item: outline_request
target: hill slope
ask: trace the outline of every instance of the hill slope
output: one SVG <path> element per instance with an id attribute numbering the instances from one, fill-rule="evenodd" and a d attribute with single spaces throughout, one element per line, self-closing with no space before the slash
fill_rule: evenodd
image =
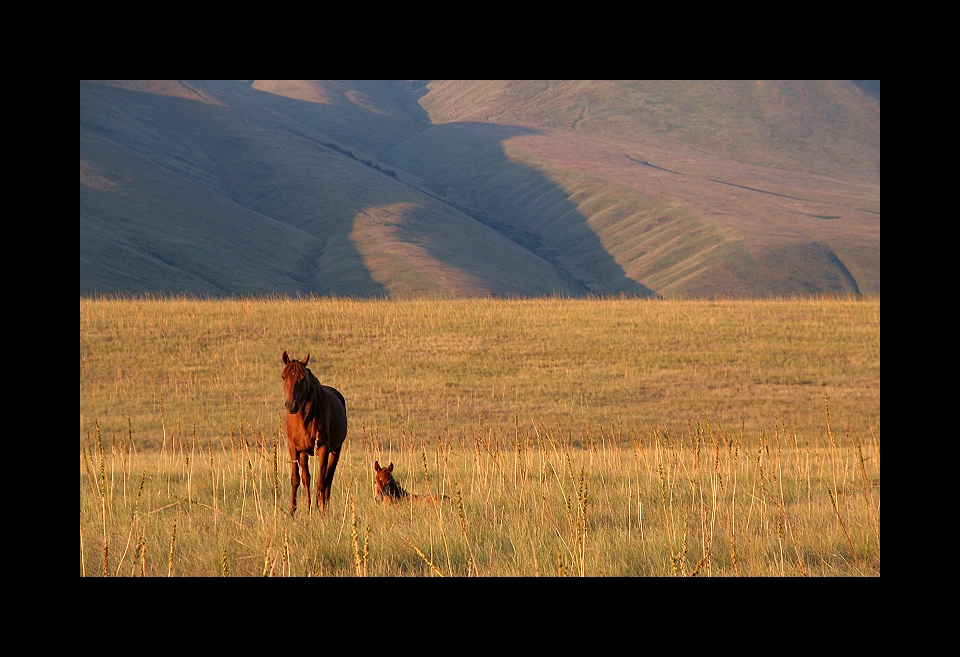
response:
<path id="1" fill-rule="evenodd" d="M 751 295 L 832 292 L 879 293 L 879 101 L 851 83 L 386 82 L 279 81 L 265 82 L 81 82 L 81 292 L 183 292 L 214 295 L 279 293 L 513 295 L 621 293 L 644 296 Z"/>

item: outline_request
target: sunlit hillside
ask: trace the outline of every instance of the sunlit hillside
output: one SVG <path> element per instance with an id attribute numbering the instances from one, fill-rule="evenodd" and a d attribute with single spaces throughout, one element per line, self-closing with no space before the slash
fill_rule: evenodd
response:
<path id="1" fill-rule="evenodd" d="M 629 296 L 704 297 L 831 293 L 878 294 L 880 286 L 879 95 L 850 82 L 741 82 L 223 81 L 87 81 L 80 84 L 80 294 L 166 292 L 206 295 L 277 294 L 512 296 L 624 294 Z"/>

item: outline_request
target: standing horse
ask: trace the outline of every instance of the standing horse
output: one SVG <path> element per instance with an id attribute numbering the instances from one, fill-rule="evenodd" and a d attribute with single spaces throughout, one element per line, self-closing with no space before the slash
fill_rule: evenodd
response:
<path id="1" fill-rule="evenodd" d="M 432 494 L 428 495 L 419 495 L 411 494 L 401 487 L 392 474 L 394 467 L 392 462 L 385 468 L 381 467 L 376 460 L 374 465 L 375 473 L 375 478 L 376 500 L 381 501 L 393 502 L 409 498 L 421 501 L 430 502 L 441 502 L 450 498 L 445 495 Z"/>
<path id="2" fill-rule="evenodd" d="M 287 444 L 292 465 L 291 481 L 292 491 L 290 511 L 291 516 L 295 514 L 297 503 L 297 492 L 302 478 L 306 490 L 308 511 L 310 507 L 310 487 L 311 477 L 308 465 L 308 456 L 316 456 L 317 475 L 316 506 L 322 512 L 330 498 L 330 492 L 342 445 L 347 435 L 347 420 L 344 396 L 335 388 L 323 385 L 306 366 L 310 357 L 309 353 L 302 361 L 291 360 L 285 350 L 282 355 L 283 368 L 282 375 L 287 414 L 285 424 Z"/>

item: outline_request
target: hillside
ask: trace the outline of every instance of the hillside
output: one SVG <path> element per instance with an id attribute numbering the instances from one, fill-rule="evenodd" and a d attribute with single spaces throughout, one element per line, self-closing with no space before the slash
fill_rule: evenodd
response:
<path id="1" fill-rule="evenodd" d="M 743 296 L 831 292 L 880 294 L 879 97 L 850 82 L 611 82 L 323 81 L 145 82 L 89 81 L 80 83 L 80 295 L 98 292 L 179 292 L 216 296 L 236 294 L 447 295 L 581 295 Z"/>

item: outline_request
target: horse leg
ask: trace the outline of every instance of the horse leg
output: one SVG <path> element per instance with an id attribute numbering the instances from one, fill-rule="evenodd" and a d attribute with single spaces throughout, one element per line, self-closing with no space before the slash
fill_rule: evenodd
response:
<path id="1" fill-rule="evenodd" d="M 339 458 L 339 450 L 335 451 L 330 451 L 328 459 L 327 472 L 326 470 L 325 493 L 325 502 L 329 501 L 335 472 Z"/>
<path id="2" fill-rule="evenodd" d="M 317 488 L 316 492 L 317 506 L 319 510 L 324 511 L 328 495 L 326 491 L 328 451 L 326 445 L 317 445 L 315 454 L 317 458 L 316 462 L 318 470 L 317 475 Z"/>
<path id="3" fill-rule="evenodd" d="M 300 485 L 300 477 L 298 469 L 299 467 L 297 460 L 293 458 L 292 462 L 291 481 L 291 487 L 292 491 L 290 509 L 290 515 L 294 516 L 297 504 L 297 492 Z"/>
<path id="4" fill-rule="evenodd" d="M 311 505 L 311 476 L 309 468 L 309 455 L 305 452 L 300 452 L 298 456 L 300 469 L 301 469 L 307 502 L 307 510 L 310 511 Z"/>

